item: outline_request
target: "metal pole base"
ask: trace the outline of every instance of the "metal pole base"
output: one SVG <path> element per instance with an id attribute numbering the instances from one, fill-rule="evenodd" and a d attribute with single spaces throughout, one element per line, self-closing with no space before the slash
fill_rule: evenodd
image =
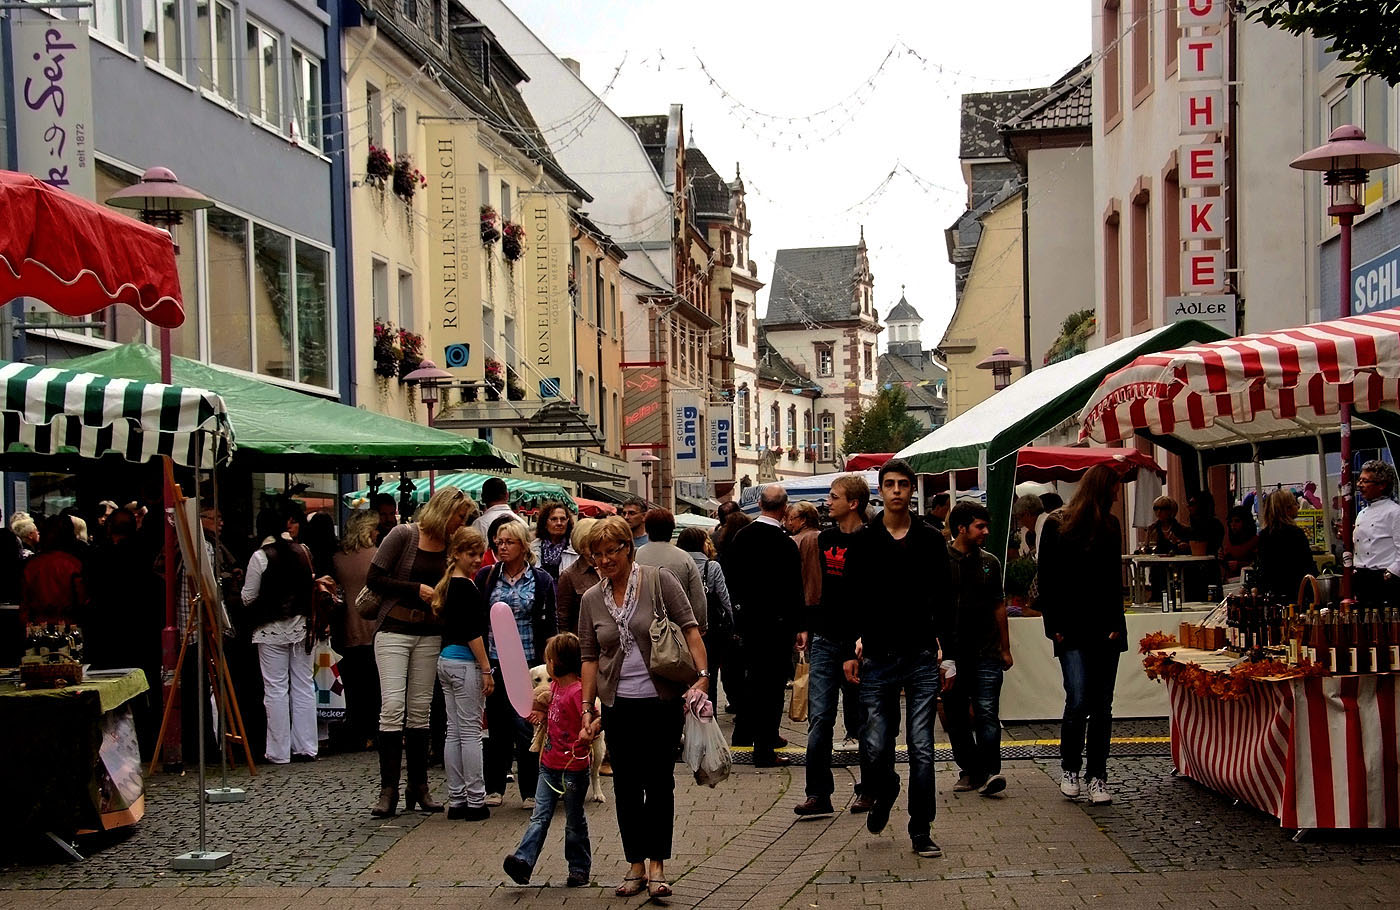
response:
<path id="1" fill-rule="evenodd" d="M 225 867 L 231 863 L 233 856 L 231 852 L 225 851 L 192 851 L 174 857 L 171 862 L 173 869 L 183 871 L 210 871 Z"/>
<path id="2" fill-rule="evenodd" d="M 223 788 L 211 788 L 205 790 L 207 802 L 212 804 L 221 803 L 238 803 L 246 800 L 246 791 L 240 788 L 225 787 Z"/>

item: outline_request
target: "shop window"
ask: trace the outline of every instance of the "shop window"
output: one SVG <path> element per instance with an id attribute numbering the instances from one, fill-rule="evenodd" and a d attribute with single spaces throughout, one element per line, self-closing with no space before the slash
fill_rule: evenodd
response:
<path id="1" fill-rule="evenodd" d="M 207 212 L 207 230 L 210 321 L 218 330 L 210 333 L 211 359 L 214 363 L 248 371 L 253 371 L 252 353 L 251 290 L 248 266 L 250 251 L 249 223 L 246 219 L 214 207 Z"/>
<path id="2" fill-rule="evenodd" d="M 296 377 L 299 382 L 320 387 L 331 387 L 333 371 L 331 361 L 330 256 L 328 251 L 305 243 L 296 243 L 295 274 L 296 282 L 295 315 L 297 345 L 296 352 Z"/>
<path id="3" fill-rule="evenodd" d="M 261 225 L 255 225 L 253 233 L 254 265 L 254 305 L 257 353 L 257 372 L 282 379 L 293 379 L 295 375 L 293 361 L 293 330 L 294 308 L 292 277 L 291 239 L 286 235 Z"/>

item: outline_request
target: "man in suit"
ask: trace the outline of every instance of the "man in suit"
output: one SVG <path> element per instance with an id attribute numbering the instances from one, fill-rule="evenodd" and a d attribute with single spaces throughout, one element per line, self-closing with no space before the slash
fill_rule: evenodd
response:
<path id="1" fill-rule="evenodd" d="M 787 508 L 787 492 L 780 484 L 769 484 L 760 492 L 761 517 L 739 531 L 731 548 L 735 586 L 732 596 L 743 608 L 738 621 L 744 644 L 744 659 L 748 690 L 739 721 L 753 739 L 753 765 L 760 768 L 791 764 L 791 759 L 776 754 L 786 681 L 794 638 L 799 651 L 805 647 L 805 632 L 793 633 L 804 607 L 801 558 L 796 544 L 789 538 L 782 524 Z"/>

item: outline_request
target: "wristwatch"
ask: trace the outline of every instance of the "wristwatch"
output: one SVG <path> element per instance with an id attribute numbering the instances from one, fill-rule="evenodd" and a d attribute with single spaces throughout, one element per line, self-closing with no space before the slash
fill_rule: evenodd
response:
<path id="1" fill-rule="evenodd" d="M 699 669 L 697 672 L 698 677 L 703 678 L 709 678 L 710 674 L 707 668 L 705 669 Z"/>

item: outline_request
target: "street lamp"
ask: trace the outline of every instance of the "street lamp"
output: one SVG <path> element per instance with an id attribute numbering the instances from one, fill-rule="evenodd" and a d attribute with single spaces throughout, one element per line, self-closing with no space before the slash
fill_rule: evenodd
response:
<path id="1" fill-rule="evenodd" d="M 143 223 L 169 230 L 183 222 L 184 213 L 213 207 L 214 202 L 195 189 L 182 185 L 171 169 L 158 166 L 147 169 L 139 183 L 119 190 L 107 199 L 107 204 L 117 208 L 136 210 Z M 166 569 L 166 626 L 163 632 L 163 674 L 167 680 L 164 693 L 167 700 L 173 695 L 177 640 L 176 619 L 176 572 Z M 171 329 L 162 327 L 160 331 L 160 377 L 163 384 L 171 385 Z M 168 755 L 179 755 L 182 765 L 180 711 L 172 711 L 165 747 Z M 176 565 L 175 529 L 167 517 L 164 544 L 164 566 L 169 567 Z M 164 507 L 168 517 L 174 506 L 173 491 L 167 481 L 164 492 Z"/>
<path id="2" fill-rule="evenodd" d="M 999 347 L 989 356 L 978 363 L 975 367 L 992 371 L 995 391 L 1000 391 L 1008 387 L 1011 383 L 1011 370 L 1015 367 L 1021 367 L 1025 365 L 1025 361 L 1012 355 L 1005 347 Z"/>
<path id="3" fill-rule="evenodd" d="M 644 500 L 652 501 L 651 495 L 652 491 L 651 480 L 652 468 L 654 464 L 660 462 L 660 458 L 649 452 L 644 452 L 636 459 L 641 465 L 644 482 Z"/>
<path id="4" fill-rule="evenodd" d="M 1355 216 L 1364 213 L 1363 191 L 1368 181 L 1368 171 L 1400 164 L 1400 153 L 1384 145 L 1368 141 L 1363 130 L 1355 125 L 1343 125 L 1332 131 L 1326 144 L 1298 156 L 1289 165 L 1294 169 L 1322 172 L 1324 185 L 1330 188 L 1327 214 L 1336 218 L 1339 226 L 1339 315 L 1344 318 L 1351 315 L 1350 276 L 1352 264 L 1352 229 Z M 1352 592 L 1353 540 L 1351 473 L 1351 405 L 1342 401 L 1339 405 L 1340 467 L 1339 491 L 1343 499 L 1342 518 L 1343 566 L 1342 598 L 1349 601 Z"/>
<path id="5" fill-rule="evenodd" d="M 411 384 L 417 382 L 420 388 L 420 398 L 427 408 L 427 425 L 431 428 L 433 424 L 434 409 L 439 399 L 439 385 L 442 381 L 454 379 L 453 374 L 436 366 L 432 360 L 421 360 L 419 367 L 403 377 L 404 381 Z M 430 496 L 435 493 L 435 469 L 430 468 L 429 473 Z"/>

